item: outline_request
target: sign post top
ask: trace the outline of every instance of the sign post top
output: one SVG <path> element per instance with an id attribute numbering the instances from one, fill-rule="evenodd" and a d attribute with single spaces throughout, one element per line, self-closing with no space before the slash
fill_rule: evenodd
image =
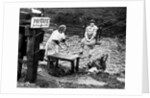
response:
<path id="1" fill-rule="evenodd" d="M 48 28 L 50 24 L 50 18 L 48 17 L 32 17 L 31 22 L 31 26 L 29 27 L 34 28 Z"/>

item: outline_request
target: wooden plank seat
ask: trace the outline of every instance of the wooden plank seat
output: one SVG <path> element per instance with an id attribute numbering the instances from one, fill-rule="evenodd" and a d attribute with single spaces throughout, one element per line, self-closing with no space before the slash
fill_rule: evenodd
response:
<path id="1" fill-rule="evenodd" d="M 79 55 L 73 55 L 63 54 L 57 53 L 55 54 L 46 56 L 48 57 L 48 60 L 49 62 L 53 59 L 57 60 L 56 61 L 56 67 L 58 67 L 59 61 L 60 60 L 67 61 L 71 63 L 71 72 L 73 72 L 74 74 L 75 70 L 78 71 L 79 69 L 79 59 L 80 59 Z M 76 62 L 75 63 L 75 61 L 76 61 Z"/>

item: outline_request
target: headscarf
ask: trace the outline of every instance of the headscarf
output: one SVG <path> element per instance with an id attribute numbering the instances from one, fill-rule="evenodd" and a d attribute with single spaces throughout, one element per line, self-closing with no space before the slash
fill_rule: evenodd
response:
<path id="1" fill-rule="evenodd" d="M 66 30 L 66 25 L 60 25 L 58 28 L 58 30 L 62 30 L 62 29 Z"/>

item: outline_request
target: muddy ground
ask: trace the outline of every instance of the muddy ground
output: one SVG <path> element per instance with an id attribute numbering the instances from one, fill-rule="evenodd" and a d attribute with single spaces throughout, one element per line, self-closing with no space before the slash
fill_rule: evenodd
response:
<path id="1" fill-rule="evenodd" d="M 103 37 L 95 47 L 94 50 L 92 57 L 92 60 L 94 60 L 101 57 L 104 54 L 108 54 L 109 56 L 106 63 L 107 66 L 105 71 L 104 72 L 100 72 L 96 74 L 95 73 L 91 74 L 86 73 L 87 65 L 89 63 L 89 59 L 87 58 L 88 52 L 88 48 L 85 49 L 82 58 L 80 59 L 79 68 L 79 72 L 74 73 L 70 73 L 70 71 L 71 67 L 69 62 L 61 61 L 59 64 L 59 68 L 52 68 L 48 70 L 47 71 L 47 67 L 46 63 L 39 63 L 38 74 L 36 83 L 32 84 L 27 82 L 24 82 L 26 72 L 26 68 L 27 69 L 25 64 L 23 64 L 22 78 L 20 80 L 17 85 L 19 87 L 30 87 L 36 88 L 34 87 L 41 88 L 106 88 L 120 89 L 124 89 L 125 87 L 125 44 L 121 43 L 119 38 L 118 40 L 117 36 L 116 38 L 105 38 Z M 80 51 L 80 42 L 81 38 L 80 37 L 75 35 L 76 36 L 71 36 L 67 41 L 67 42 L 69 45 L 69 49 L 60 50 L 61 53 L 70 54 L 78 54 Z M 44 36 L 44 37 L 43 46 L 49 37 L 50 36 L 47 32 Z"/>

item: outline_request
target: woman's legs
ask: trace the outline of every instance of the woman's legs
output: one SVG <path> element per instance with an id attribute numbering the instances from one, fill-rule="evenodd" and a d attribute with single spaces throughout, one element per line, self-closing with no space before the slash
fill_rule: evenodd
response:
<path id="1" fill-rule="evenodd" d="M 94 51 L 94 47 L 96 42 L 96 40 L 94 39 L 90 41 L 86 41 L 86 39 L 84 37 L 81 41 L 81 45 L 82 53 L 83 53 L 85 46 L 85 44 L 88 48 L 88 58 L 90 62 L 91 60 L 91 58 Z"/>
<path id="2" fill-rule="evenodd" d="M 90 40 L 88 47 L 89 47 L 89 56 L 88 57 L 90 62 L 92 62 L 92 59 L 91 58 L 94 51 L 94 49 L 96 41 L 94 38 L 91 42 Z"/>
<path id="3" fill-rule="evenodd" d="M 86 39 L 84 37 L 81 41 L 81 46 L 80 44 L 81 49 L 80 50 L 80 54 L 83 54 L 86 41 Z"/>

